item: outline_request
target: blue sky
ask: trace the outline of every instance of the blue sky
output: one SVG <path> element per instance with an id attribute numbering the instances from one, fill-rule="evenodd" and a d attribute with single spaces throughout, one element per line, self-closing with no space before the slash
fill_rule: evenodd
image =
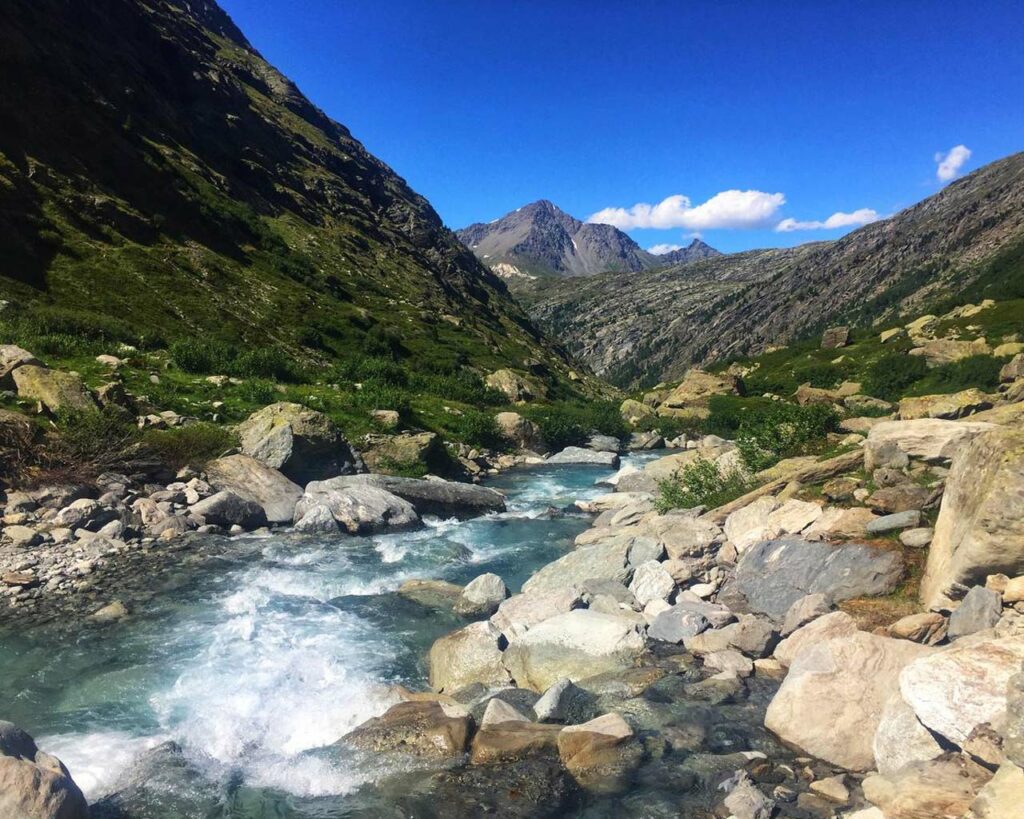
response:
<path id="1" fill-rule="evenodd" d="M 427 197 L 450 227 L 491 220 L 527 202 L 546 197 L 581 219 L 596 213 L 626 229 L 642 246 L 685 244 L 694 232 L 725 251 L 833 238 L 873 215 L 888 215 L 941 189 L 936 156 L 955 150 L 942 175 L 950 178 L 1024 148 L 1024 4 L 919 2 L 628 2 L 341 0 L 222 0 L 222 4 L 258 49 L 320 106 Z"/>

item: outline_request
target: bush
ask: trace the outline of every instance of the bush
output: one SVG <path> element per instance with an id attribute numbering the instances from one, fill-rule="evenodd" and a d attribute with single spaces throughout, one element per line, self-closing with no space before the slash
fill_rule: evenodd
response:
<path id="1" fill-rule="evenodd" d="M 737 446 L 747 468 L 754 472 L 767 468 L 782 458 L 805 454 L 824 443 L 827 433 L 834 430 L 838 423 L 838 416 L 832 407 L 825 405 L 812 405 L 803 407 L 778 400 L 765 410 L 750 416 L 741 423 L 737 436 Z"/>
<path id="2" fill-rule="evenodd" d="M 475 410 L 464 410 L 461 415 L 453 415 L 446 425 L 452 434 L 449 436 L 460 442 L 476 447 L 498 450 L 506 449 L 509 443 L 503 438 L 493 415 L 488 413 Z"/>
<path id="3" fill-rule="evenodd" d="M 557 451 L 569 446 L 585 444 L 593 433 L 609 435 L 621 439 L 628 433 L 627 427 L 621 416 L 618 407 L 614 402 L 599 401 L 585 404 L 573 404 L 565 403 L 524 410 L 524 415 L 537 423 L 548 446 Z"/>
<path id="4" fill-rule="evenodd" d="M 260 406 L 264 406 L 273 403 L 279 399 L 280 394 L 273 382 L 262 379 L 246 379 L 238 388 L 238 393 L 243 399 Z"/>
<path id="5" fill-rule="evenodd" d="M 363 340 L 362 349 L 366 356 L 386 358 L 397 360 L 402 357 L 405 353 L 400 337 L 394 331 L 379 324 L 375 324 L 367 333 Z"/>
<path id="6" fill-rule="evenodd" d="M 508 402 L 506 396 L 498 390 L 487 386 L 479 375 L 470 371 L 464 370 L 460 372 L 441 374 L 427 372 L 411 374 L 409 381 L 409 388 L 419 394 L 432 395 L 482 408 L 502 405 Z"/>
<path id="7" fill-rule="evenodd" d="M 380 409 L 396 410 L 402 418 L 408 418 L 412 412 L 412 407 L 409 393 L 403 388 L 386 384 L 372 383 L 368 382 L 363 385 L 362 389 L 356 391 L 353 395 L 353 402 L 356 406 L 369 411 Z"/>
<path id="8" fill-rule="evenodd" d="M 218 457 L 238 444 L 237 436 L 226 429 L 210 423 L 202 422 L 165 430 L 149 430 L 142 436 L 143 447 L 150 453 L 175 469 L 188 465 L 201 467 L 208 461 Z"/>
<path id="9" fill-rule="evenodd" d="M 225 374 L 229 372 L 236 352 L 229 346 L 211 339 L 189 339 L 172 342 L 169 350 L 172 361 L 183 371 L 194 374 Z"/>
<path id="10" fill-rule="evenodd" d="M 728 395 L 715 395 L 709 399 L 709 416 L 699 423 L 699 431 L 704 434 L 712 434 L 731 439 L 736 437 L 742 424 L 758 414 L 769 411 L 777 403 L 770 399 L 758 398 L 744 398 Z"/>
<path id="11" fill-rule="evenodd" d="M 869 368 L 863 381 L 863 389 L 866 394 L 889 401 L 895 401 L 904 395 L 910 386 L 928 374 L 928 369 L 923 357 L 904 354 L 890 354 L 882 357 Z"/>
<path id="12" fill-rule="evenodd" d="M 999 374 L 1003 362 L 989 355 L 977 355 L 935 367 L 930 371 L 909 390 L 910 394 L 920 395 L 950 393 L 972 388 L 990 391 L 997 389 L 1000 383 Z"/>
<path id="13" fill-rule="evenodd" d="M 65 469 L 83 478 L 93 476 L 105 470 L 119 466 L 136 451 L 141 435 L 132 418 L 122 410 L 114 408 L 105 408 L 101 410 L 71 411 L 58 412 L 55 422 L 57 435 L 50 448 L 50 455 L 54 466 Z"/>
<path id="14" fill-rule="evenodd" d="M 240 354 L 229 365 L 227 372 L 242 378 L 265 378 L 286 381 L 293 381 L 300 380 L 300 374 L 293 358 L 280 348 L 274 347 L 258 347 L 246 351 Z"/>
<path id="15" fill-rule="evenodd" d="M 799 384 L 809 383 L 812 387 L 830 389 L 837 387 L 845 377 L 845 372 L 835 365 L 826 363 L 812 363 L 794 369 L 794 380 Z"/>
<path id="16" fill-rule="evenodd" d="M 742 496 L 750 487 L 749 482 L 736 470 L 723 475 L 713 461 L 699 457 L 669 478 L 658 482 L 659 492 L 655 502 L 655 507 L 659 513 L 663 514 L 673 509 L 703 506 L 714 508 Z"/>
<path id="17" fill-rule="evenodd" d="M 698 419 L 688 418 L 680 418 L 669 416 L 649 416 L 639 420 L 634 426 L 635 431 L 640 432 L 655 431 L 662 435 L 665 439 L 670 440 L 684 434 L 694 438 L 701 432 L 701 423 Z"/>

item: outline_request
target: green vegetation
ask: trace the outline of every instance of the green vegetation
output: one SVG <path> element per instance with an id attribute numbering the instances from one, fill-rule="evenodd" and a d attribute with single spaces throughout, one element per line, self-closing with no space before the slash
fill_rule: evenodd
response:
<path id="1" fill-rule="evenodd" d="M 173 468 L 178 469 L 187 465 L 200 467 L 238 445 L 237 436 L 223 427 L 205 422 L 201 422 L 171 429 L 146 431 L 141 438 L 142 448 Z"/>
<path id="2" fill-rule="evenodd" d="M 741 423 L 736 439 L 738 449 L 747 468 L 755 472 L 768 468 L 782 458 L 812 453 L 824 447 L 828 433 L 835 430 L 839 419 L 833 407 L 817 404 L 803 407 L 779 401 L 762 411 L 752 414 Z"/>
<path id="3" fill-rule="evenodd" d="M 571 446 L 584 445 L 594 432 L 621 438 L 629 432 L 621 416 L 617 403 L 609 401 L 595 401 L 590 403 L 573 403 L 563 402 L 541 407 L 532 407 L 521 410 L 525 416 L 537 423 L 548 446 L 555 451 Z"/>
<path id="4" fill-rule="evenodd" d="M 921 357 L 893 353 L 886 355 L 876 361 L 867 369 L 863 383 L 863 391 L 868 395 L 890 401 L 897 401 L 914 384 L 924 378 L 929 373 L 925 360 Z"/>
<path id="5" fill-rule="evenodd" d="M 659 492 L 655 502 L 655 507 L 659 513 L 663 514 L 673 509 L 703 506 L 713 508 L 729 502 L 741 496 L 751 488 L 751 483 L 738 470 L 722 474 L 714 462 L 705 458 L 699 457 L 668 479 L 658 482 Z"/>
<path id="6" fill-rule="evenodd" d="M 950 393 L 972 388 L 976 388 L 986 391 L 995 390 L 999 384 L 999 372 L 1004 362 L 989 355 L 976 355 L 933 368 L 924 376 L 912 384 L 906 395 L 921 395 Z"/>

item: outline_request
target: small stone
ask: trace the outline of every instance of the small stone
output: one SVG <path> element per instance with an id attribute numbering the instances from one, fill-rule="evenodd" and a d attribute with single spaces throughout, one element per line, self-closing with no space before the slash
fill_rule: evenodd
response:
<path id="1" fill-rule="evenodd" d="M 849 790 L 845 784 L 845 776 L 841 774 L 839 775 L 815 781 L 810 784 L 810 790 L 815 793 L 831 801 L 841 805 L 845 804 L 849 801 L 850 795 Z"/>
<path id="2" fill-rule="evenodd" d="M 998 623 L 1002 612 L 1002 596 L 996 592 L 980 586 L 973 586 L 950 617 L 947 635 L 951 641 L 967 635 L 993 627 Z"/>
<path id="3" fill-rule="evenodd" d="M 927 547 L 931 542 L 934 535 L 934 530 L 930 527 L 919 527 L 906 530 L 902 532 L 899 537 L 901 543 L 908 548 L 922 549 Z"/>
<path id="4" fill-rule="evenodd" d="M 803 597 L 794 602 L 787 612 L 780 632 L 782 636 L 787 636 L 813 620 L 830 613 L 831 607 L 824 593 L 814 593 Z"/>
<path id="5" fill-rule="evenodd" d="M 866 527 L 867 534 L 881 534 L 897 530 L 918 527 L 920 520 L 920 511 L 916 510 L 905 511 L 879 517 L 868 523 Z"/>
<path id="6" fill-rule="evenodd" d="M 119 620 L 129 615 L 130 612 L 127 606 L 121 601 L 115 601 L 101 608 L 90 615 L 90 619 L 96 622 L 110 622 Z"/>

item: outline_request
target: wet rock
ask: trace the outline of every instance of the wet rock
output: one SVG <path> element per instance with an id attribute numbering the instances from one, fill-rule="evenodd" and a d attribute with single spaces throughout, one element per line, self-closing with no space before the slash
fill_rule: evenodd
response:
<path id="1" fill-rule="evenodd" d="M 1024 573 L 1024 430 L 1003 428 L 977 435 L 954 462 L 948 478 L 921 588 L 921 601 L 929 608 L 948 602 L 946 592 L 952 583 L 972 585 L 983 582 L 987 575 L 999 572 L 1012 576 Z"/>
<path id="2" fill-rule="evenodd" d="M 430 684 L 436 691 L 451 692 L 470 684 L 477 682 L 498 687 L 508 685 L 511 681 L 509 674 L 502 662 L 502 652 L 499 646 L 500 632 L 488 621 L 481 621 L 469 625 L 436 640 L 429 651 Z"/>
<path id="3" fill-rule="evenodd" d="M 934 650 L 906 641 L 895 640 L 861 632 L 845 637 L 807 646 L 793 659 L 789 673 L 767 709 L 764 725 L 785 742 L 825 761 L 852 770 L 870 770 L 874 765 L 873 738 L 880 720 L 882 708 L 896 687 L 900 671 L 910 663 Z"/>
<path id="4" fill-rule="evenodd" d="M 340 533 L 340 528 L 329 507 L 321 502 L 304 507 L 304 514 L 295 524 L 295 531 L 305 534 L 332 535 Z"/>
<path id="5" fill-rule="evenodd" d="M 524 715 L 500 699 L 494 698 L 488 702 L 479 730 L 473 738 L 471 750 L 471 763 L 476 764 L 504 763 L 518 758 L 555 749 L 560 726 L 533 723 Z"/>
<path id="6" fill-rule="evenodd" d="M 509 592 L 505 584 L 497 574 L 487 573 L 477 577 L 465 586 L 454 606 L 454 610 L 458 613 L 467 616 L 489 616 L 496 612 L 500 604 L 509 596 Z"/>
<path id="7" fill-rule="evenodd" d="M 558 734 L 557 745 L 560 759 L 575 780 L 585 789 L 604 793 L 621 791 L 627 786 L 634 771 L 642 759 L 644 749 L 636 742 L 632 729 L 620 715 L 611 713 L 579 725 L 567 726 Z"/>
<path id="8" fill-rule="evenodd" d="M 301 522 L 308 510 L 316 506 L 324 506 L 328 508 L 336 522 L 350 534 L 364 534 L 382 531 L 389 528 L 410 527 L 419 522 L 419 517 L 410 503 L 386 490 L 367 485 L 348 485 L 344 477 L 322 481 L 310 482 L 295 507 L 295 518 Z"/>
<path id="9" fill-rule="evenodd" d="M 217 491 L 226 490 L 261 506 L 269 523 L 286 524 L 292 522 L 295 516 L 295 507 L 304 490 L 279 471 L 248 455 L 237 454 L 210 461 L 205 468 L 209 485 Z"/>
<path id="10" fill-rule="evenodd" d="M 725 807 L 735 819 L 770 819 L 774 811 L 776 804 L 774 800 L 768 797 L 759 789 L 745 772 L 739 771 L 732 777 L 718 787 L 729 792 L 723 803 Z"/>
<path id="11" fill-rule="evenodd" d="M 0 816 L 33 819 L 87 819 L 89 811 L 85 798 L 60 760 L 38 749 L 32 737 L 11 723 L 0 720 Z"/>
<path id="12" fill-rule="evenodd" d="M 266 406 L 251 415 L 237 427 L 243 453 L 282 473 L 289 479 L 300 485 L 358 471 L 361 464 L 338 427 L 325 414 L 295 403 L 279 402 Z"/>
<path id="13" fill-rule="evenodd" d="M 895 588 L 903 574 L 903 564 L 899 553 L 878 550 L 860 545 L 833 546 L 796 538 L 761 542 L 741 555 L 736 572 L 734 589 L 751 611 L 765 614 L 777 622 L 782 621 L 791 605 L 805 595 L 821 592 L 834 602 L 857 597 L 887 594 Z"/>
<path id="14" fill-rule="evenodd" d="M 995 627 L 1002 613 L 1002 596 L 998 593 L 980 586 L 973 586 L 949 618 L 947 635 L 951 642 L 964 636 Z"/>
<path id="15" fill-rule="evenodd" d="M 466 751 L 472 726 L 471 718 L 464 708 L 436 701 L 399 702 L 381 716 L 368 720 L 343 737 L 344 743 L 376 752 L 389 751 L 398 751 L 418 756 L 441 757 L 452 757 Z"/>
<path id="16" fill-rule="evenodd" d="M 1001 719 L 1007 708 L 1008 684 L 1024 663 L 1024 640 L 1017 638 L 978 640 L 968 639 L 940 652 L 919 658 L 904 669 L 899 680 L 904 701 L 912 708 L 918 718 L 927 728 L 962 747 L 973 730 L 984 723 L 995 723 Z"/>
<path id="17" fill-rule="evenodd" d="M 378 474 L 365 474 L 337 478 L 329 482 L 334 488 L 344 488 L 364 485 L 388 491 L 411 504 L 420 515 L 432 515 L 444 518 L 470 518 L 489 513 L 505 511 L 506 505 L 504 495 L 496 490 L 473 484 L 436 478 L 420 479 Z"/>
<path id="18" fill-rule="evenodd" d="M 533 706 L 539 722 L 551 722 L 569 724 L 576 724 L 588 721 L 596 716 L 594 697 L 586 691 L 578 687 L 568 677 L 563 677 L 550 686 Z"/>
<path id="19" fill-rule="evenodd" d="M 412 579 L 403 582 L 397 592 L 401 596 L 425 607 L 444 610 L 452 610 L 462 594 L 463 590 L 461 586 L 446 581 L 421 579 Z"/>
<path id="20" fill-rule="evenodd" d="M 502 659 L 512 678 L 518 685 L 542 692 L 560 678 L 580 679 L 613 669 L 630 666 L 644 650 L 644 640 L 633 620 L 581 609 L 546 620 L 511 640 Z"/>
<path id="21" fill-rule="evenodd" d="M 259 504 L 241 497 L 230 491 L 224 490 L 211 496 L 190 507 L 190 513 L 204 517 L 206 523 L 227 527 L 237 525 L 246 530 L 251 530 L 267 524 L 267 519 L 264 510 Z"/>
<path id="22" fill-rule="evenodd" d="M 110 603 L 95 611 L 89 618 L 95 622 L 104 623 L 120 620 L 128 616 L 130 612 L 128 608 L 123 602 L 118 600 Z"/>
<path id="23" fill-rule="evenodd" d="M 604 452 L 573 446 L 569 446 L 548 458 L 547 462 L 551 464 L 576 464 L 602 466 L 614 469 L 619 469 L 620 461 L 618 454 L 614 452 Z"/>

